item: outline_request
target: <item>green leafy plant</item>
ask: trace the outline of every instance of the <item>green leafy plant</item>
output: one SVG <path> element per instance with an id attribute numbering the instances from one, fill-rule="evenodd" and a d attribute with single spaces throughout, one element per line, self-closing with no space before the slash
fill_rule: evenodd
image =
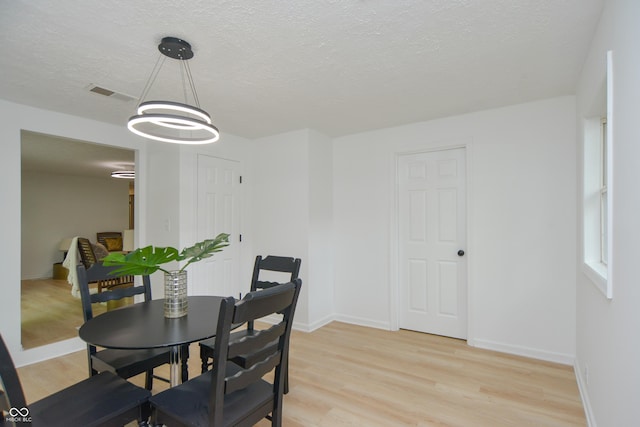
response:
<path id="1" fill-rule="evenodd" d="M 127 254 L 117 253 L 111 253 L 102 260 L 105 266 L 117 266 L 121 267 L 110 273 L 118 276 L 131 275 L 149 275 L 159 270 L 169 274 L 170 272 L 162 268 L 160 265 L 174 261 L 182 261 L 187 260 L 186 264 L 178 271 L 183 271 L 186 267 L 195 262 L 211 257 L 228 245 L 229 234 L 221 233 L 213 239 L 209 239 L 196 243 L 193 247 L 184 248 L 180 253 L 176 248 L 170 247 L 160 247 L 148 246 L 143 248 L 139 248 Z"/>

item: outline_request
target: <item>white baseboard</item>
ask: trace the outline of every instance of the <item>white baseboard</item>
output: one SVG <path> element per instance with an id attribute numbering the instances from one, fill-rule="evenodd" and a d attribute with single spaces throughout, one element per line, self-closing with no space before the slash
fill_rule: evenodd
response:
<path id="1" fill-rule="evenodd" d="M 586 381 L 582 373 L 583 371 L 580 366 L 577 360 L 574 365 L 574 372 L 576 377 L 579 390 L 584 409 L 588 427 L 597 427 L 594 414 L 590 403 Z"/>
<path id="2" fill-rule="evenodd" d="M 304 332 L 311 332 L 324 326 L 332 322 L 334 319 L 333 314 L 311 324 L 301 322 L 294 320 L 292 327 L 293 330 Z M 269 324 L 276 324 L 281 320 L 278 316 L 274 315 L 270 315 L 260 319 L 260 321 Z"/>
<path id="3" fill-rule="evenodd" d="M 536 349 L 520 346 L 501 343 L 479 339 L 475 339 L 472 341 L 468 341 L 468 344 L 475 347 L 521 356 L 558 363 L 573 366 L 575 361 L 575 355 L 544 351 Z"/>
<path id="4" fill-rule="evenodd" d="M 387 330 L 391 330 L 390 322 L 384 322 L 376 321 L 369 319 L 361 318 L 352 316 L 344 315 L 335 315 L 333 320 L 351 324 L 379 329 Z"/>
<path id="5" fill-rule="evenodd" d="M 322 327 L 330 323 L 335 320 L 335 316 L 333 314 L 331 315 L 325 316 L 324 318 L 309 324 L 305 324 L 305 329 L 300 328 L 296 328 L 297 324 L 296 326 L 295 320 L 294 323 L 293 328 L 297 330 L 301 330 L 307 332 L 311 332 L 321 328 Z"/>
<path id="6" fill-rule="evenodd" d="M 390 324 L 387 322 L 380 322 L 358 317 L 334 314 L 326 316 L 323 318 L 312 323 L 308 323 L 296 322 L 294 319 L 293 329 L 299 331 L 308 332 L 312 332 L 334 321 L 357 325 L 360 326 L 376 328 L 377 329 L 390 330 Z M 275 318 L 271 319 L 267 317 L 261 320 L 263 320 L 268 323 L 275 323 L 276 319 Z"/>
<path id="7" fill-rule="evenodd" d="M 82 350 L 86 350 L 86 343 L 79 338 L 76 337 L 35 348 L 12 353 L 13 360 L 16 367 L 20 367 L 44 361 L 78 351 Z"/>

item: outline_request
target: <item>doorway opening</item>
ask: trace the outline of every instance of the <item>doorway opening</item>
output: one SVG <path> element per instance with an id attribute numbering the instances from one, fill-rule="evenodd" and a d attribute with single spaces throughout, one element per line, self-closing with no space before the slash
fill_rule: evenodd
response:
<path id="1" fill-rule="evenodd" d="M 80 300 L 71 294 L 71 286 L 67 280 L 68 272 L 62 265 L 71 237 L 81 236 L 97 242 L 97 232 L 129 230 L 133 224 L 134 187 L 131 180 L 111 178 L 111 172 L 120 169 L 135 169 L 135 151 L 57 136 L 22 130 L 21 135 L 21 340 L 23 349 L 30 349 L 77 337 L 77 329 L 83 322 L 82 310 Z"/>

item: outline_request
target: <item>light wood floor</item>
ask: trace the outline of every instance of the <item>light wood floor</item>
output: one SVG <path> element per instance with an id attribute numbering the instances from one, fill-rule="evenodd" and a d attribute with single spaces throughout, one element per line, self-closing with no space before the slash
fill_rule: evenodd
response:
<path id="1" fill-rule="evenodd" d="M 81 300 L 72 296 L 70 284 L 66 280 L 40 279 L 38 280 L 22 280 L 21 285 L 21 336 L 23 348 L 28 349 L 79 336 L 77 330 L 83 323 Z M 106 307 L 96 303 L 93 308 L 95 315 L 106 311 Z"/>
<path id="2" fill-rule="evenodd" d="M 458 426 L 462 427 L 539 426 L 586 426 L 586 421 L 572 367 L 468 347 L 464 341 L 407 331 L 391 332 L 335 322 L 311 333 L 293 332 L 291 343 L 290 370 L 290 393 L 285 396 L 283 425 L 288 427 L 343 426 L 389 427 L 394 426 Z M 31 402 L 85 378 L 87 374 L 85 351 L 20 368 L 19 374 L 24 387 L 27 401 Z M 190 371 L 192 376 L 199 372 L 198 346 L 194 344 L 191 348 Z M 166 388 L 166 384 L 155 381 L 153 393 Z M 132 380 L 142 386 L 143 377 Z M 271 425 L 264 419 L 258 426 Z"/>

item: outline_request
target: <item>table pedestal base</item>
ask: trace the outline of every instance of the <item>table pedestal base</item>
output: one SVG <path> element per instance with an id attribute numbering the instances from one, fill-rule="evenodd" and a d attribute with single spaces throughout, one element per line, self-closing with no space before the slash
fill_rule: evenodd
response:
<path id="1" fill-rule="evenodd" d="M 179 385 L 181 382 L 181 346 L 172 346 L 170 350 L 170 386 L 173 387 Z"/>

